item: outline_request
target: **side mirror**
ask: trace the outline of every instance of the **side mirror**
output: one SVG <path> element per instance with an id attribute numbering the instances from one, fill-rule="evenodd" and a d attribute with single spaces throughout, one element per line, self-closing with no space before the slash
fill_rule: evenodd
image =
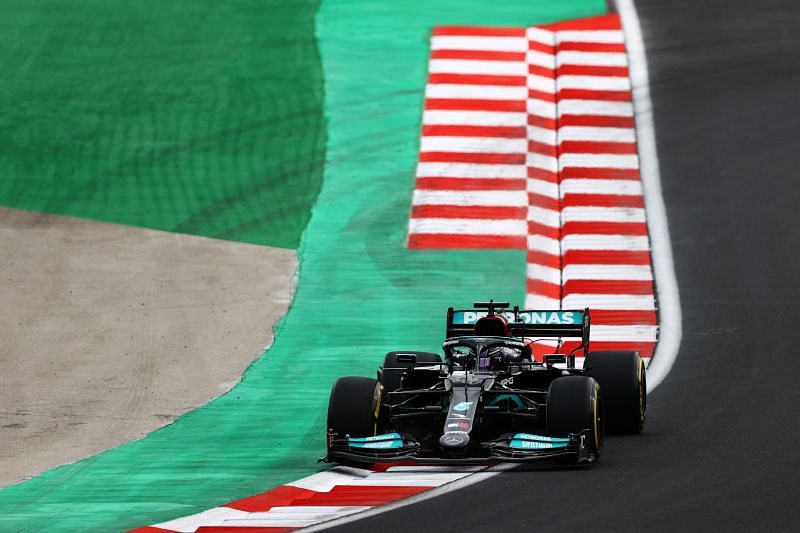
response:
<path id="1" fill-rule="evenodd" d="M 398 363 L 410 363 L 412 366 L 415 365 L 417 357 L 416 354 L 410 353 L 398 353 L 396 357 Z"/>
<path id="2" fill-rule="evenodd" d="M 554 364 L 561 363 L 566 363 L 566 356 L 562 354 L 546 354 L 543 358 L 546 365 L 550 366 Z"/>

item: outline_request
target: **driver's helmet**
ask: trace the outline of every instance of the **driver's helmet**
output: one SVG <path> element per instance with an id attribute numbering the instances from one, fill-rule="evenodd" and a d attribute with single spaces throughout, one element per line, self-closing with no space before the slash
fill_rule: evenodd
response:
<path id="1" fill-rule="evenodd" d="M 510 337 L 511 335 L 509 324 L 507 319 L 501 315 L 492 315 L 488 316 L 482 317 L 476 321 L 475 328 L 475 336 L 483 336 Z"/>
<path id="2" fill-rule="evenodd" d="M 482 368 L 490 370 L 503 370 L 510 364 L 516 363 L 522 360 L 521 351 L 517 349 L 500 345 L 496 345 L 486 348 L 479 363 Z"/>

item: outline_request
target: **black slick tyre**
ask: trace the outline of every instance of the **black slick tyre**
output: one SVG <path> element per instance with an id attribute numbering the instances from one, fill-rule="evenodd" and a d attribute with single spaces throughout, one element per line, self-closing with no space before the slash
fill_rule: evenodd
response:
<path id="1" fill-rule="evenodd" d="M 643 430 L 646 420 L 647 396 L 646 374 L 644 363 L 637 352 L 627 351 L 602 351 L 588 353 L 583 367 L 585 375 L 593 377 L 600 385 L 607 412 L 607 426 L 609 433 L 622 434 L 638 434 Z"/>
<path id="2" fill-rule="evenodd" d="M 331 392 L 328 409 L 327 425 L 330 431 L 336 434 L 339 439 L 346 436 L 355 437 L 375 436 L 376 424 L 375 411 L 379 401 L 379 389 L 377 380 L 365 377 L 343 377 L 336 381 Z"/>
<path id="3" fill-rule="evenodd" d="M 605 435 L 605 419 L 600 386 L 593 378 L 585 376 L 563 376 L 552 381 L 549 388 L 547 403 L 547 425 L 550 436 L 557 437 L 567 437 L 590 428 L 592 435 L 589 445 L 596 460 L 602 453 Z"/>

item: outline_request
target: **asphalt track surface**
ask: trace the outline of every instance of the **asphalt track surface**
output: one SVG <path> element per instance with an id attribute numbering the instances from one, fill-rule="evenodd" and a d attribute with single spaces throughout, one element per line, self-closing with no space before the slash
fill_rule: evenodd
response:
<path id="1" fill-rule="evenodd" d="M 785 1 L 642 1 L 637 4 L 649 65 L 657 144 L 683 314 L 683 342 L 672 372 L 650 398 L 648 427 L 640 437 L 609 437 L 603 460 L 593 468 L 566 470 L 545 465 L 522 467 L 454 492 L 336 528 L 329 531 L 560 531 L 564 530 L 639 531 L 786 531 L 800 529 L 800 456 L 794 451 L 800 448 L 800 391 L 796 324 L 800 262 L 800 224 L 798 218 L 800 151 L 797 140 L 800 129 L 800 3 Z"/>

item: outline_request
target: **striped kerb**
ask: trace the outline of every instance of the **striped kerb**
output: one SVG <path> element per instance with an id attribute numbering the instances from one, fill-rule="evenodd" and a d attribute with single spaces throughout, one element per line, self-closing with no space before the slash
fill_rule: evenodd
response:
<path id="1" fill-rule="evenodd" d="M 462 478 L 484 468 L 479 466 L 473 467 L 428 467 L 392 465 L 371 469 L 348 467 L 337 467 L 270 490 L 264 493 L 236 501 L 195 514 L 151 526 L 140 527 L 129 533 L 193 532 L 202 533 L 225 532 L 284 533 L 363 511 L 399 500 Z"/>
<path id="2" fill-rule="evenodd" d="M 651 358 L 658 333 L 650 248 L 639 168 L 631 91 L 624 40 L 618 16 L 610 15 L 527 28 L 439 27 L 433 33 L 419 159 L 409 227 L 409 249 L 527 249 L 526 308 L 592 308 L 591 350 L 631 349 Z M 562 349 L 569 350 L 576 344 L 567 342 Z"/>
<path id="3" fill-rule="evenodd" d="M 409 247 L 419 249 L 527 249 L 528 255 L 526 308 L 592 308 L 592 349 L 636 349 L 649 359 L 658 333 L 649 243 L 637 154 L 633 112 L 624 43 L 618 17 L 612 15 L 531 28 L 438 27 L 434 31 L 422 129 L 421 147 L 409 229 Z M 411 466 L 395 465 L 365 469 L 340 466 L 256 495 L 193 515 L 134 530 L 138 532 L 287 532 L 364 511 L 458 480 L 485 467 Z"/>

